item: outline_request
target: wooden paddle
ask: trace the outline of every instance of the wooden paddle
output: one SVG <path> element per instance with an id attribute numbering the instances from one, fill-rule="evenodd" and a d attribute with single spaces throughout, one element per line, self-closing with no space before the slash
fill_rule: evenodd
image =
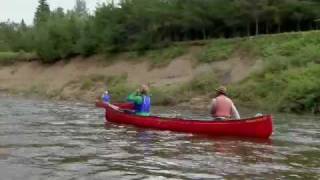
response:
<path id="1" fill-rule="evenodd" d="M 134 110 L 126 109 L 122 109 L 117 106 L 113 105 L 110 103 L 104 103 L 113 109 L 117 111 L 123 112 L 126 113 L 133 114 L 136 112 Z"/>

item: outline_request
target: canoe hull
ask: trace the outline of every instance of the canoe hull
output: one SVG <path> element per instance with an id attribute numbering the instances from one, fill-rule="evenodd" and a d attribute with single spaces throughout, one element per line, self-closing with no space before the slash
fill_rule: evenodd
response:
<path id="1" fill-rule="evenodd" d="M 146 128 L 150 128 L 160 130 L 168 130 L 173 131 L 200 134 L 204 134 L 212 136 L 224 136 L 247 137 L 268 139 L 272 135 L 273 127 L 272 117 L 269 115 L 262 116 L 245 119 L 238 120 L 218 121 L 212 121 L 190 120 L 175 118 L 166 118 L 151 116 L 146 117 L 125 113 L 117 110 L 107 105 L 101 104 L 100 103 L 99 107 L 104 107 L 106 110 L 105 116 L 107 121 L 124 124 L 128 124 L 140 127 Z M 131 108 L 130 105 L 119 105 L 120 107 Z"/>

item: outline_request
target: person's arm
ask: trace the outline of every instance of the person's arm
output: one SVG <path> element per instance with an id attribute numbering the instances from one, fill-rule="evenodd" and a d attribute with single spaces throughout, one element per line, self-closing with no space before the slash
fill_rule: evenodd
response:
<path id="1" fill-rule="evenodd" d="M 216 106 L 216 100 L 214 97 L 212 100 L 209 108 L 211 108 L 209 110 L 210 114 L 214 114 Z"/>
<path id="2" fill-rule="evenodd" d="M 142 98 L 138 93 L 139 92 L 134 92 L 130 94 L 129 95 L 127 98 L 127 100 L 133 102 L 137 104 L 142 104 L 143 99 Z"/>
<path id="3" fill-rule="evenodd" d="M 240 116 L 238 111 L 233 103 L 232 104 L 232 116 L 236 119 L 240 119 Z"/>

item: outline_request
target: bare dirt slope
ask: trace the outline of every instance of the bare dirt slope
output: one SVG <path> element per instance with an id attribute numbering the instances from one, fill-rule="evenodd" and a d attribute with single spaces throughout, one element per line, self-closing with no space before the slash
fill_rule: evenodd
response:
<path id="1" fill-rule="evenodd" d="M 64 96 L 73 96 L 79 94 L 77 88 L 69 86 L 70 82 L 80 81 L 86 77 L 94 75 L 107 76 L 126 75 L 128 83 L 134 85 L 144 83 L 148 83 L 158 87 L 161 86 L 178 85 L 190 81 L 199 73 L 215 72 L 222 83 L 232 83 L 240 81 L 248 76 L 252 71 L 256 71 L 261 66 L 259 62 L 239 57 L 234 57 L 228 60 L 216 62 L 210 64 L 194 65 L 194 60 L 192 54 L 186 54 L 171 61 L 169 65 L 165 67 L 155 69 L 151 69 L 147 60 L 134 62 L 126 60 L 118 60 L 110 64 L 104 63 L 109 60 L 102 61 L 102 57 L 96 56 L 85 59 L 81 57 L 74 58 L 68 61 L 61 61 L 52 65 L 44 65 L 38 62 L 23 62 L 10 66 L 6 66 L 0 67 L 0 89 L 4 90 L 20 92 L 34 91 L 51 92 L 59 92 L 64 93 Z M 90 99 L 98 93 L 103 90 L 103 86 L 94 90 L 97 92 L 87 92 L 83 99 Z"/>

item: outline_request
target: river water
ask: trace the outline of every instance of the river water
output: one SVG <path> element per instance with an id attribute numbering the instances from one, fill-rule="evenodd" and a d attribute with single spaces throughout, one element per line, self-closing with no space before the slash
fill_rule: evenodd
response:
<path id="1" fill-rule="evenodd" d="M 320 118 L 314 116 L 274 115 L 275 131 L 270 140 L 243 139 L 231 138 L 214 138 L 203 136 L 163 131 L 154 131 L 109 123 L 104 126 L 104 111 L 89 104 L 16 99 L 10 98 L 0 98 L 0 179 L 6 180 L 69 179 L 206 179 L 320 179 Z M 154 112 L 169 114 L 174 113 L 187 114 L 194 116 L 199 116 L 199 114 L 185 109 L 178 109 L 170 110 L 163 108 L 154 108 Z"/>

